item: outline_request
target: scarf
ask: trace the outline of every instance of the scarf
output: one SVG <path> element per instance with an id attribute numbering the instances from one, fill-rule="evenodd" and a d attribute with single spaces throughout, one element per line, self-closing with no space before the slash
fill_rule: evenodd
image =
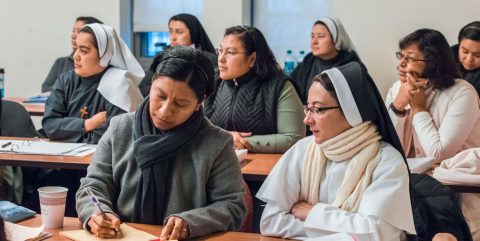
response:
<path id="1" fill-rule="evenodd" d="M 410 105 L 407 105 L 405 109 L 406 110 L 405 121 L 403 132 L 403 138 L 401 141 L 403 149 L 407 157 L 416 157 L 415 152 L 416 147 L 417 149 L 416 143 L 420 143 L 413 127 L 413 114 Z M 425 94 L 427 98 L 426 106 L 428 111 L 430 109 L 433 99 L 435 95 L 435 91 L 430 87 L 425 90 Z M 420 147 L 422 146 L 417 146 Z"/>
<path id="2" fill-rule="evenodd" d="M 342 183 L 337 191 L 335 199 L 332 205 L 350 212 L 356 212 L 363 194 L 366 189 L 371 183 L 372 175 L 380 160 L 381 138 L 375 126 L 369 120 L 342 133 L 334 138 L 330 139 L 319 145 L 312 141 L 309 145 L 304 161 L 301 179 L 301 199 L 313 205 L 319 202 L 320 184 L 323 172 L 327 159 L 336 162 L 341 162 L 346 160 L 350 160 L 347 167 Z"/>
<path id="3" fill-rule="evenodd" d="M 191 142 L 199 131 L 204 121 L 203 109 L 194 112 L 188 120 L 171 130 L 164 132 L 157 130 L 150 119 L 149 106 L 149 98 L 147 97 L 140 105 L 135 115 L 134 128 L 134 146 L 133 155 L 140 169 L 141 173 L 136 192 L 134 207 L 134 212 L 132 222 L 136 222 L 150 224 L 162 224 L 164 219 L 166 209 L 171 178 L 171 167 L 176 158 L 178 153 L 187 147 Z"/>

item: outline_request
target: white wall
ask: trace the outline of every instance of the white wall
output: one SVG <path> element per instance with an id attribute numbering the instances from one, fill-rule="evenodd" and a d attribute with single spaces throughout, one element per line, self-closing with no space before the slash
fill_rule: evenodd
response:
<path id="1" fill-rule="evenodd" d="M 444 34 L 451 45 L 455 44 L 458 32 L 462 26 L 475 20 L 479 20 L 480 14 L 480 0 L 407 0 L 395 1 L 373 0 L 354 1 L 348 0 L 332 0 L 332 16 L 337 17 L 341 20 L 355 45 L 362 60 L 366 65 L 381 92 L 385 97 L 388 89 L 397 78 L 396 67 L 397 61 L 394 54 L 398 49 L 398 41 L 405 36 L 419 28 L 432 28 L 438 30 Z"/>
<path id="2" fill-rule="evenodd" d="M 204 0 L 204 15 L 202 23 L 211 41 L 215 48 L 218 48 L 221 41 L 226 28 L 238 25 L 250 25 L 250 0 Z"/>
<path id="3" fill-rule="evenodd" d="M 41 85 L 54 61 L 57 57 L 66 56 L 71 52 L 70 39 L 70 32 L 77 16 L 94 16 L 118 30 L 120 22 L 120 4 L 118 0 L 84 0 L 80 1 L 70 0 L 52 0 L 40 1 L 18 0 L 1 0 L 0 15 L 0 65 L 6 68 L 5 96 L 30 97 L 40 92 Z"/>

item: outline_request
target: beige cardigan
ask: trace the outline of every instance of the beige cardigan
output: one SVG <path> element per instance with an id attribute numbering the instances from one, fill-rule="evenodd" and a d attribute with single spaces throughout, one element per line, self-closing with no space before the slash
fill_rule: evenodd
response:
<path id="1" fill-rule="evenodd" d="M 437 163 L 445 159 L 450 158 L 459 152 L 472 147 L 480 147 L 480 111 L 478 95 L 473 86 L 463 79 L 456 79 L 455 84 L 449 88 L 436 92 L 430 108 L 428 112 L 419 112 L 414 115 L 412 124 L 420 145 L 416 145 L 415 154 L 416 157 L 434 157 Z M 397 116 L 389 107 L 398 94 L 401 83 L 398 80 L 389 90 L 385 103 L 389 111 L 390 116 L 401 141 L 403 136 L 406 118 Z M 406 109 L 411 108 L 407 105 Z"/>

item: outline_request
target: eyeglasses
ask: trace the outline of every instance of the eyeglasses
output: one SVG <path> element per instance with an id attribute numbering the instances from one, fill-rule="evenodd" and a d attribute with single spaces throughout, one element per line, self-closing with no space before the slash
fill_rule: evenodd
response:
<path id="1" fill-rule="evenodd" d="M 305 115 L 307 115 L 309 111 L 310 112 L 315 115 L 317 115 L 322 112 L 329 110 L 336 109 L 340 108 L 340 106 L 324 107 L 319 107 L 311 106 L 313 107 L 308 107 L 304 105 L 303 107 Z"/>
<path id="2" fill-rule="evenodd" d="M 233 57 L 235 55 L 240 54 L 244 54 L 247 52 L 237 52 L 233 50 L 229 49 L 228 50 L 224 50 L 220 48 L 216 48 L 218 49 L 215 49 L 216 53 L 219 57 L 224 54 L 225 54 L 225 57 L 230 58 L 228 57 Z"/>
<path id="3" fill-rule="evenodd" d="M 34 143 L 36 142 L 40 142 L 40 138 L 36 137 L 34 137 L 34 138 L 30 140 L 16 141 L 12 141 L 2 145 L 2 148 L 4 148 L 4 151 L 18 152 L 22 147 L 30 146 Z M 8 147 L 10 148 L 7 148 Z"/>
<path id="4" fill-rule="evenodd" d="M 406 55 L 405 55 L 399 51 L 395 53 L 396 57 L 399 61 L 401 61 L 405 58 L 406 58 L 408 63 L 413 63 L 419 61 L 425 62 L 427 60 L 423 59 L 417 59 L 413 57 Z"/>

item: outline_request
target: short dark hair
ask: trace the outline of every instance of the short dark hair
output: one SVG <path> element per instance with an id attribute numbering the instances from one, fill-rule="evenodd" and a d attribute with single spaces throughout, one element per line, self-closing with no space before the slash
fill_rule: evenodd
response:
<path id="1" fill-rule="evenodd" d="M 330 95 L 331 96 L 336 100 L 338 104 L 342 114 L 343 114 L 343 111 L 341 106 L 334 86 L 330 78 L 327 73 L 322 73 L 314 76 L 312 83 L 317 82 L 321 84 L 327 91 Z"/>
<path id="2" fill-rule="evenodd" d="M 153 81 L 155 81 L 158 77 L 163 76 L 169 77 L 176 81 L 186 82 L 196 95 L 197 99 L 201 102 L 204 98 L 209 96 L 213 90 L 214 82 L 214 69 L 208 57 L 200 50 L 194 48 L 182 46 L 177 46 L 168 50 L 158 61 L 154 61 L 150 69 L 154 70 Z"/>
<path id="3" fill-rule="evenodd" d="M 86 26 L 81 29 L 80 29 L 79 33 L 82 32 L 90 34 L 92 38 L 93 44 L 95 47 L 96 48 L 98 49 L 98 44 L 95 33 L 89 26 Z"/>
<path id="4" fill-rule="evenodd" d="M 255 27 L 238 25 L 240 26 L 231 27 L 226 29 L 224 36 L 231 35 L 237 35 L 246 51 L 246 54 L 256 53 L 256 59 L 254 67 L 256 74 L 262 79 L 273 76 L 281 75 L 282 73 L 281 69 L 277 62 L 275 57 L 266 40 L 262 33 Z"/>
<path id="5" fill-rule="evenodd" d="M 81 21 L 85 23 L 83 24 L 87 24 L 98 23 L 103 24 L 103 22 L 98 19 L 94 17 L 88 16 L 80 16 L 76 18 L 76 22 Z"/>
<path id="6" fill-rule="evenodd" d="M 460 31 L 458 36 L 458 40 L 459 44 L 463 39 L 468 39 L 476 41 L 480 41 L 480 21 L 474 21 L 464 26 Z"/>
<path id="7" fill-rule="evenodd" d="M 459 77 L 459 72 L 452 52 L 446 39 L 442 33 L 433 29 L 419 29 L 405 37 L 399 41 L 399 48 L 402 50 L 413 44 L 417 45 L 418 49 L 422 52 L 425 60 L 425 69 L 422 77 L 428 79 L 431 86 L 435 89 L 442 90 L 454 85 L 455 79 Z"/>

